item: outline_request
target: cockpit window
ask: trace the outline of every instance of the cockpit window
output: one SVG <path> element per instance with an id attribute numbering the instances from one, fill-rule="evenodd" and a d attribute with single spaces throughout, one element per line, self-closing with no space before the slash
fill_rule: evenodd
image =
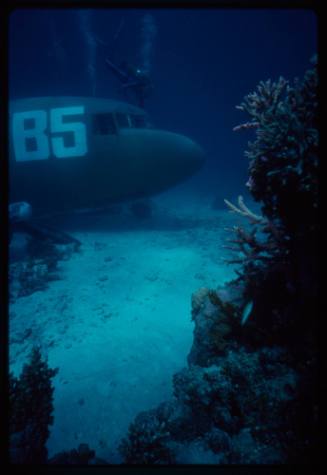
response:
<path id="1" fill-rule="evenodd" d="M 130 114 L 129 116 L 130 118 L 131 123 L 131 127 L 138 128 L 146 128 L 147 126 L 147 124 L 145 116 L 143 115 Z"/>
<path id="2" fill-rule="evenodd" d="M 108 135 L 117 133 L 117 126 L 119 129 L 130 128 L 150 128 L 151 126 L 147 119 L 147 115 L 117 112 L 113 113 L 99 113 L 93 115 L 93 133 L 96 135 Z"/>
<path id="3" fill-rule="evenodd" d="M 118 112 L 115 113 L 116 122 L 119 128 L 145 128 L 149 127 L 149 125 L 147 121 L 146 116 L 141 114 L 133 114 L 129 113 L 129 114 Z"/>
<path id="4" fill-rule="evenodd" d="M 126 114 L 122 113 L 116 113 L 116 117 L 117 123 L 120 129 L 121 128 L 126 128 L 130 127 L 130 123 L 129 122 L 128 117 Z"/>
<path id="5" fill-rule="evenodd" d="M 114 119 L 113 114 L 109 113 L 101 113 L 97 114 L 94 114 L 93 119 L 93 133 L 99 135 L 117 134 L 116 125 Z"/>

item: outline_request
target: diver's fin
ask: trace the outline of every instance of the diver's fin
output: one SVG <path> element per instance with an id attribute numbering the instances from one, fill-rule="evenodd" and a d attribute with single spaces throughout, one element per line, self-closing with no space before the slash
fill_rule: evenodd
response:
<path id="1" fill-rule="evenodd" d="M 113 63 L 107 58 L 105 61 L 106 63 L 112 71 L 121 81 L 125 81 L 129 79 L 129 75 L 120 68 Z"/>

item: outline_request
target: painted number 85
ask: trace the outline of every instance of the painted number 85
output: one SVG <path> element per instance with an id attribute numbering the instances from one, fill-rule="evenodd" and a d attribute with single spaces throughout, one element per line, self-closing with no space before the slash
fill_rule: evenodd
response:
<path id="1" fill-rule="evenodd" d="M 12 125 L 13 141 L 15 156 L 17 161 L 42 160 L 48 159 L 52 155 L 57 158 L 61 158 L 80 157 L 86 155 L 87 151 L 86 128 L 84 123 L 80 122 L 64 122 L 65 116 L 79 115 L 84 114 L 84 106 L 74 106 L 76 107 L 54 108 L 50 110 L 49 130 L 51 134 L 72 133 L 74 138 L 73 145 L 65 145 L 63 137 L 58 136 L 52 137 L 48 137 L 48 121 L 47 112 L 43 110 L 38 110 L 14 113 Z M 32 147 L 27 145 L 32 143 Z"/>

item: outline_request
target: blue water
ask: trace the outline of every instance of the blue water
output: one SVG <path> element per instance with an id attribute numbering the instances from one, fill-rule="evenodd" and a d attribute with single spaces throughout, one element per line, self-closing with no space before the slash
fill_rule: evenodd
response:
<path id="1" fill-rule="evenodd" d="M 151 12 L 156 32 L 149 40 L 151 44 L 151 73 L 155 87 L 154 92 L 147 102 L 146 107 L 154 123 L 162 128 L 186 134 L 201 144 L 207 152 L 207 166 L 197 183 L 197 189 L 230 192 L 243 186 L 247 168 L 244 152 L 248 139 L 245 134 L 232 132 L 233 127 L 247 118 L 235 108 L 249 92 L 253 91 L 260 80 L 277 80 L 281 75 L 287 78 L 302 77 L 309 64 L 310 59 L 317 49 L 316 15 L 309 10 L 249 9 L 165 10 L 159 9 Z M 105 58 L 110 57 L 118 63 L 125 60 L 137 65 L 143 59 L 141 54 L 145 40 L 142 36 L 142 20 L 148 12 L 144 10 L 93 10 L 86 13 L 86 27 L 98 41 L 93 54 L 89 47 L 82 30 L 80 11 L 76 10 L 19 10 L 12 14 L 10 29 L 9 85 L 11 98 L 48 95 L 91 95 L 93 86 L 88 69 L 90 62 L 95 69 L 96 96 L 121 99 L 116 80 L 110 74 L 105 64 Z"/>

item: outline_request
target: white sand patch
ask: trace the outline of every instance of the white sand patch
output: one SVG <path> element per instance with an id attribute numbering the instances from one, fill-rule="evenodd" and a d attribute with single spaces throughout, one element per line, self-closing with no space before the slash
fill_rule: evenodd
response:
<path id="1" fill-rule="evenodd" d="M 163 225 L 133 226 L 133 230 L 102 230 L 69 232 L 82 241 L 82 251 L 72 256 L 70 260 L 61 262 L 61 280 L 50 282 L 48 289 L 17 300 L 10 308 L 10 337 L 13 342 L 10 349 L 11 369 L 18 373 L 33 342 L 41 344 L 51 367 L 59 367 L 60 371 L 55 378 L 54 408 L 54 422 L 48 442 L 49 456 L 61 451 L 76 448 L 80 442 L 88 443 L 97 455 L 113 463 L 121 461 L 116 447 L 126 432 L 129 424 L 139 411 L 149 409 L 170 398 L 172 394 L 172 375 L 186 364 L 186 358 L 192 343 L 191 294 L 200 287 L 215 287 L 235 276 L 230 268 L 221 262 L 222 226 L 231 219 L 228 214 L 201 207 L 196 210 L 195 204 L 187 216 L 180 210 L 175 210 L 175 216 L 182 224 L 176 229 Z M 196 226 L 196 216 L 202 216 Z"/>

